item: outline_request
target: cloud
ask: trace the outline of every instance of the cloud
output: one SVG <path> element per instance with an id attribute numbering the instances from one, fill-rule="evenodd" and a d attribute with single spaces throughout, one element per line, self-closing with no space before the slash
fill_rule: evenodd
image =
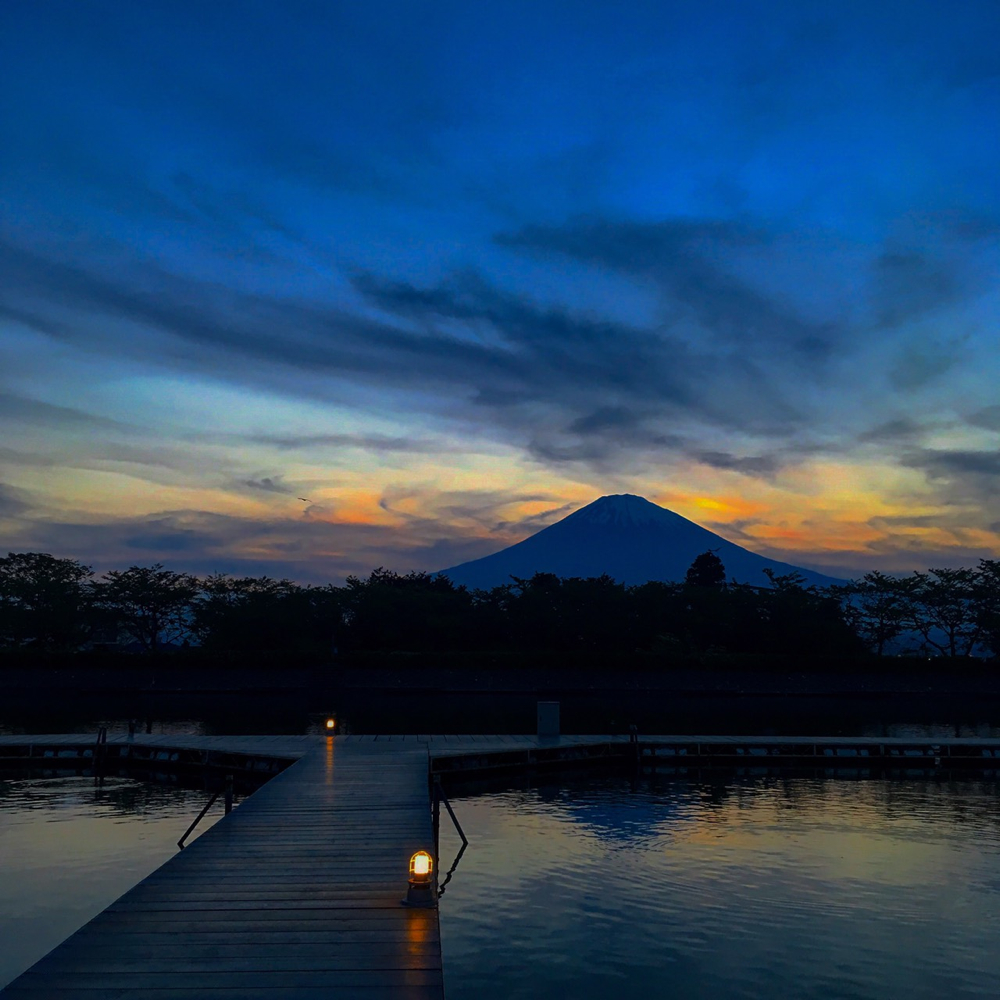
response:
<path id="1" fill-rule="evenodd" d="M 444 327 L 459 322 L 479 337 L 473 342 L 486 363 L 477 371 L 476 406 L 489 409 L 513 431 L 531 430 L 527 445 L 531 454 L 546 461 L 602 461 L 625 439 L 634 448 L 673 449 L 682 441 L 673 428 L 664 429 L 665 421 L 690 420 L 761 433 L 783 433 L 803 419 L 759 365 L 744 355 L 692 344 L 668 327 L 641 328 L 617 321 L 535 304 L 529 297 L 504 292 L 468 271 L 432 287 L 421 288 L 407 282 L 389 281 L 367 274 L 355 277 L 355 285 L 373 305 L 398 317 L 419 324 L 424 336 L 433 338 Z"/>
<path id="2" fill-rule="evenodd" d="M 790 360 L 815 368 L 834 353 L 844 332 L 837 324 L 807 319 L 787 304 L 751 285 L 723 262 L 730 251 L 748 249 L 763 250 L 771 240 L 767 233 L 732 221 L 674 219 L 658 222 L 633 222 L 594 218 L 578 218 L 558 227 L 532 225 L 495 237 L 498 245 L 544 255 L 558 255 L 649 281 L 657 287 L 676 320 L 691 318 L 717 344 L 740 345 L 753 354 L 780 344 Z"/>
<path id="3" fill-rule="evenodd" d="M 947 526 L 955 521 L 957 515 L 953 513 L 936 513 L 923 515 L 880 515 L 870 518 L 866 523 L 874 527 L 898 527 L 925 528 Z"/>
<path id="4" fill-rule="evenodd" d="M 132 433 L 135 429 L 128 425 L 114 420 L 94 415 L 75 408 L 52 404 L 14 393 L 0 392 L 0 419 L 62 429 L 81 426 Z"/>
<path id="5" fill-rule="evenodd" d="M 380 564 L 403 571 L 433 569 L 485 555 L 497 546 L 482 534 L 418 521 L 415 525 L 369 525 L 314 518 L 253 519 L 198 510 L 165 511 L 150 517 L 58 521 L 53 518 L 22 523 L 9 544 L 21 550 L 48 551 L 67 557 L 84 559 L 100 571 L 161 562 L 176 570 L 204 574 L 219 572 L 286 576 L 304 582 L 340 584 L 349 573 L 365 575 Z"/>
<path id="6" fill-rule="evenodd" d="M 905 392 L 919 389 L 935 381 L 943 379 L 960 361 L 964 348 L 960 342 L 926 338 L 918 341 L 907 343 L 901 348 L 888 374 L 890 383 L 894 389 Z"/>
<path id="7" fill-rule="evenodd" d="M 699 521 L 701 525 L 725 538 L 738 544 L 742 544 L 756 551 L 756 547 L 760 545 L 760 539 L 746 529 L 767 523 L 759 518 L 743 518 L 725 522 L 709 520 Z M 790 563 L 795 563 L 795 559 L 787 559 Z"/>
<path id="8" fill-rule="evenodd" d="M 8 484 L 0 482 L 0 518 L 16 518 L 27 512 L 33 506 L 26 492 Z"/>
<path id="9" fill-rule="evenodd" d="M 773 234 L 745 223 L 675 219 L 652 223 L 577 218 L 558 226 L 528 226 L 496 237 L 497 244 L 517 253 L 579 262 L 656 288 L 662 303 L 659 316 L 639 322 L 539 301 L 531 295 L 509 290 L 468 268 L 423 285 L 356 269 L 351 276 L 354 305 L 252 292 L 174 273 L 148 261 L 113 262 L 101 254 L 81 264 L 7 242 L 0 246 L 0 308 L 62 332 L 53 335 L 113 354 L 280 391 L 343 403 L 348 393 L 386 399 L 398 410 L 447 421 L 471 442 L 466 448 L 429 437 L 370 433 L 256 433 L 243 439 L 287 450 L 321 447 L 431 455 L 474 447 L 476 437 L 503 441 L 551 468 L 578 465 L 602 477 L 648 470 L 676 458 L 766 479 L 787 463 L 836 447 L 820 424 L 837 415 L 836 395 L 856 344 L 857 330 L 842 322 L 813 318 L 736 271 L 731 255 L 764 256 L 775 250 Z M 910 254 L 884 254 L 878 263 L 886 323 L 891 300 L 902 317 L 907 296 L 914 296 L 912 310 L 948 299 L 958 287 L 935 262 Z M 904 392 L 941 377 L 961 357 L 962 345 L 929 339 L 898 349 L 890 380 Z M 860 435 L 859 442 L 920 440 L 897 418 Z M 705 445 L 716 430 L 730 436 L 725 449 Z M 50 420 L 84 419 L 70 410 L 41 416 Z M 817 428 L 824 445 L 810 446 L 800 438 Z M 268 490 L 263 479 L 242 481 L 246 488 Z M 78 317 L 69 329 L 57 326 L 62 316 Z M 192 197 L 212 196 L 191 185 Z M 931 286 L 923 300 L 914 289 Z"/>
<path id="10" fill-rule="evenodd" d="M 956 301 L 961 295 L 963 285 L 952 266 L 942 261 L 932 259 L 925 254 L 913 252 L 884 252 L 875 262 L 872 284 L 872 297 L 877 325 L 893 328 L 913 318 L 924 316 Z"/>
<path id="11" fill-rule="evenodd" d="M 213 375 L 224 369 L 230 378 L 273 383 L 296 371 L 308 374 L 313 392 L 333 394 L 333 383 L 438 395 L 441 411 L 493 435 L 498 430 L 545 461 L 607 461 L 620 446 L 631 420 L 633 445 L 656 450 L 673 449 L 679 442 L 673 424 L 693 420 L 727 428 L 767 434 L 783 433 L 803 419 L 761 365 L 743 353 L 692 345 L 668 328 L 644 328 L 536 304 L 529 297 L 500 290 L 478 275 L 463 273 L 428 288 L 358 273 L 354 286 L 384 318 L 357 315 L 329 305 L 255 295 L 172 274 L 152 264 L 85 269 L 7 244 L 0 249 L 4 275 L 0 301 L 44 318 L 56 306 L 84 317 L 70 336 L 120 354 L 150 355 L 158 363 L 201 366 Z M 116 323 L 86 321 L 87 314 L 143 326 L 152 334 L 138 339 Z M 198 351 L 180 350 L 163 336 L 198 346 Z M 377 448 L 390 443 L 368 436 L 367 443 Z M 327 389 L 316 388 L 317 378 L 333 380 Z"/>
<path id="12" fill-rule="evenodd" d="M 1000 405 L 992 405 L 977 411 L 967 417 L 966 420 L 970 425 L 993 431 L 1000 431 Z"/>
<path id="13" fill-rule="evenodd" d="M 719 469 L 735 471 L 748 476 L 763 478 L 770 478 L 781 469 L 783 463 L 777 456 L 769 455 L 740 457 L 725 452 L 711 451 L 694 452 L 692 456 L 703 464 Z"/>
<path id="14" fill-rule="evenodd" d="M 44 468 L 56 466 L 60 463 L 54 457 L 20 451 L 15 449 L 0 446 L 0 461 L 7 464 L 27 467 Z"/>
<path id="15" fill-rule="evenodd" d="M 981 523 L 987 512 L 994 510 L 996 498 L 1000 490 L 1000 451 L 963 450 L 959 449 L 914 449 L 902 456 L 900 460 L 902 466 L 923 471 L 929 483 L 938 488 L 943 502 L 969 506 L 966 516 L 970 523 L 974 520 Z"/>
<path id="16" fill-rule="evenodd" d="M 492 529 L 493 533 L 507 533 L 525 537 L 538 531 L 560 520 L 578 507 L 576 504 L 565 504 L 512 521 L 503 520 L 496 523 Z"/>
<path id="17" fill-rule="evenodd" d="M 283 435 L 261 434 L 246 435 L 242 439 L 255 443 L 273 446 L 285 450 L 291 450 L 327 447 L 335 449 L 354 448 L 379 453 L 439 454 L 445 452 L 461 450 L 456 445 L 433 439 L 376 434 L 321 434 L 289 434 Z"/>
<path id="18" fill-rule="evenodd" d="M 953 479 L 957 477 L 970 476 L 993 478 L 1000 478 L 1000 452 L 957 450 L 935 450 L 927 449 L 904 457 L 903 464 L 912 467 L 924 469 L 931 479 Z"/>
<path id="19" fill-rule="evenodd" d="M 925 436 L 931 428 L 908 417 L 899 417 L 879 424 L 867 431 L 858 434 L 856 438 L 858 443 L 867 444 L 885 444 L 889 445 L 910 444 L 917 442 Z"/>
<path id="20" fill-rule="evenodd" d="M 402 571 L 434 571 L 486 555 L 557 519 L 576 505 L 555 503 L 550 493 L 500 489 L 440 491 L 427 484 L 386 491 L 380 503 L 389 516 L 376 524 L 338 519 L 337 507 L 311 507 L 313 517 L 281 513 L 271 517 L 247 517 L 195 509 L 167 510 L 141 517 L 70 517 L 49 511 L 44 517 L 31 517 L 29 498 L 22 492 L 0 484 L 0 516 L 16 517 L 9 544 L 21 550 L 46 551 L 62 556 L 83 559 L 100 571 L 160 561 L 174 569 L 203 575 L 217 572 L 278 575 L 303 582 L 340 584 L 350 573 L 365 576 L 378 565 Z M 526 505 L 545 505 L 542 511 L 521 515 Z"/>
<path id="21" fill-rule="evenodd" d="M 282 477 L 280 475 L 269 477 L 263 477 L 259 479 L 252 479 L 241 481 L 243 485 L 253 490 L 286 495 L 292 494 L 296 491 L 282 482 Z"/>

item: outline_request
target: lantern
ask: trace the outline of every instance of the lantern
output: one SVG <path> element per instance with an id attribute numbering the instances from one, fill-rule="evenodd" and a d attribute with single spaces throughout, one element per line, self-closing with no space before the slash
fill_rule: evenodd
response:
<path id="1" fill-rule="evenodd" d="M 415 853 L 411 858 L 409 864 L 409 876 L 407 894 L 404 904 L 409 906 L 424 907 L 431 907 L 436 905 L 436 895 L 434 891 L 433 868 L 433 859 L 428 852 L 422 850 Z"/>

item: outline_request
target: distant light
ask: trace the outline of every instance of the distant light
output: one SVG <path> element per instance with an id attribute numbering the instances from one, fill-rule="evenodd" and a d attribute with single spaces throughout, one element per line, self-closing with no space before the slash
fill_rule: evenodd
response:
<path id="1" fill-rule="evenodd" d="M 334 730 L 336 727 L 336 721 L 334 717 L 330 717 L 326 719 L 325 725 L 327 730 Z"/>
<path id="2" fill-rule="evenodd" d="M 418 851 L 411 857 L 409 865 L 409 877 L 407 895 L 403 903 L 408 906 L 421 907 L 432 907 L 436 905 L 436 895 L 434 891 L 433 874 L 433 859 L 427 851 Z"/>

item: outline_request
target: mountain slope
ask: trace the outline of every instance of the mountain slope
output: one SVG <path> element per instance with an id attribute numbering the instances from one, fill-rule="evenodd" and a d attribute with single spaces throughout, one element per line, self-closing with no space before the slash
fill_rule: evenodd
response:
<path id="1" fill-rule="evenodd" d="M 594 577 L 605 573 L 626 584 L 640 584 L 650 580 L 681 581 L 697 554 L 713 549 L 725 565 L 727 578 L 758 585 L 769 584 L 762 570 L 769 568 L 780 574 L 798 572 L 810 583 L 823 586 L 837 581 L 822 574 L 759 556 L 684 518 L 641 497 L 625 494 L 602 497 L 532 536 L 497 553 L 440 571 L 455 583 L 484 589 L 510 582 L 510 577 L 529 578 L 536 572 L 550 572 L 562 577 Z"/>

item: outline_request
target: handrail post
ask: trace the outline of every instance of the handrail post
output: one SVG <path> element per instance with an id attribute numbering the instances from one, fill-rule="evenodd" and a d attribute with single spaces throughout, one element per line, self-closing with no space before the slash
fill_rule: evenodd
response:
<path id="1" fill-rule="evenodd" d="M 439 860 L 439 841 L 440 819 L 440 799 L 441 793 L 439 776 L 435 776 L 433 781 L 432 790 L 432 809 L 433 837 L 435 854 L 435 858 Z"/>
<path id="2" fill-rule="evenodd" d="M 220 791 L 216 791 L 212 796 L 208 802 L 188 828 L 181 838 L 178 840 L 177 844 L 180 849 L 183 849 L 185 840 L 195 828 L 211 807 L 220 795 Z"/>

